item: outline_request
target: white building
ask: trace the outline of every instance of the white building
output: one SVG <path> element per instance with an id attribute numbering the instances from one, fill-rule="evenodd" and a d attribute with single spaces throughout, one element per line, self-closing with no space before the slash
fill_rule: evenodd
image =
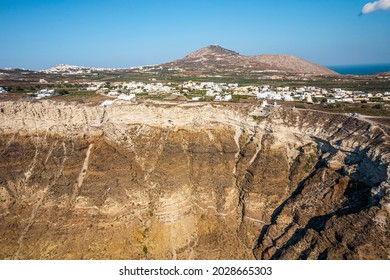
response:
<path id="1" fill-rule="evenodd" d="M 130 95 L 124 94 L 120 94 L 117 98 L 117 99 L 122 100 L 130 101 L 134 99 L 135 99 L 136 95 L 134 94 L 128 94 Z"/>
<path id="2" fill-rule="evenodd" d="M 214 100 L 217 101 L 228 101 L 232 100 L 232 95 L 228 94 L 230 95 L 220 96 L 222 95 L 217 95 Z"/>
<path id="3" fill-rule="evenodd" d="M 116 96 L 120 94 L 116 91 L 111 91 L 106 95 L 111 96 Z"/>
<path id="4" fill-rule="evenodd" d="M 281 101 L 282 99 L 282 95 L 274 91 L 264 91 L 256 94 L 256 98 L 259 99 L 268 99 Z"/>
<path id="5" fill-rule="evenodd" d="M 343 102 L 354 103 L 354 102 L 353 98 L 344 98 L 340 100 Z"/>
<path id="6" fill-rule="evenodd" d="M 96 91 L 105 85 L 104 84 L 103 82 L 92 82 L 94 83 L 90 83 L 86 89 L 88 91 Z"/>
<path id="7" fill-rule="evenodd" d="M 212 90 L 208 89 L 210 90 L 207 90 L 206 95 L 207 96 L 215 96 L 217 93 Z"/>
<path id="8" fill-rule="evenodd" d="M 287 86 L 285 87 L 278 87 L 277 86 L 276 91 L 281 92 L 287 92 L 291 89 Z"/>
<path id="9" fill-rule="evenodd" d="M 225 95 L 223 99 L 224 101 L 228 101 L 232 100 L 232 95 L 228 94 L 230 95 Z"/>
<path id="10" fill-rule="evenodd" d="M 261 86 L 260 90 L 262 91 L 266 91 L 270 90 L 270 86 L 268 85 L 265 85 Z"/>
<path id="11" fill-rule="evenodd" d="M 294 101 L 294 98 L 291 96 L 287 94 L 283 95 L 283 100 L 286 101 Z"/>
<path id="12" fill-rule="evenodd" d="M 51 97 L 54 92 L 55 92 L 54 89 L 49 90 L 47 89 L 43 89 L 39 91 L 38 90 L 37 97 L 36 95 L 35 99 L 41 99 L 47 97 Z"/>

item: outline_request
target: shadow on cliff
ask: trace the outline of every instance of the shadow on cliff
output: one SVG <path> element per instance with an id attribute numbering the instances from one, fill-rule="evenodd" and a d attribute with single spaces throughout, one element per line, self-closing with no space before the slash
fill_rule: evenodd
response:
<path id="1" fill-rule="evenodd" d="M 370 150 L 369 146 L 363 149 L 357 147 L 352 151 L 348 151 L 336 148 L 328 143 L 328 142 L 318 138 L 313 138 L 317 145 L 318 150 L 323 154 L 326 153 L 333 155 L 338 152 L 342 152 L 347 154 L 344 161 L 345 166 L 336 172 L 341 176 L 348 176 L 350 179 L 348 186 L 343 192 L 344 200 L 342 206 L 326 214 L 317 216 L 310 218 L 306 225 L 295 230 L 291 237 L 281 247 L 276 249 L 272 255 L 267 257 L 271 259 L 280 259 L 284 251 L 304 239 L 309 229 L 315 230 L 318 234 L 325 230 L 327 222 L 334 217 L 338 218 L 349 215 L 358 213 L 374 206 L 378 206 L 381 199 L 384 197 L 386 190 L 380 187 L 381 183 L 388 181 L 387 171 L 390 164 L 383 164 L 379 156 L 372 159 L 368 157 Z M 266 238 L 270 238 L 268 234 L 271 227 L 277 224 L 277 220 L 287 205 L 293 203 L 297 197 L 308 184 L 313 177 L 327 167 L 325 159 L 321 158 L 317 163 L 312 172 L 303 180 L 299 183 L 297 187 L 285 201 L 281 205 L 276 208 L 271 217 L 271 224 L 263 226 L 254 249 L 255 256 L 264 259 L 266 253 L 276 246 L 276 241 L 293 227 L 297 222 L 296 213 L 291 213 L 293 222 L 285 228 L 283 233 L 277 238 L 272 240 L 272 245 L 265 248 L 260 252 L 255 252 L 259 249 Z M 310 248 L 301 252 L 299 259 L 307 259 L 311 251 Z M 328 249 L 326 249 L 318 255 L 318 259 L 326 259 L 328 254 Z M 354 165 L 356 167 L 352 173 L 348 173 L 345 167 Z M 336 241 L 341 242 L 341 237 L 339 241 L 336 236 Z M 298 207 L 297 212 L 300 212 Z"/>

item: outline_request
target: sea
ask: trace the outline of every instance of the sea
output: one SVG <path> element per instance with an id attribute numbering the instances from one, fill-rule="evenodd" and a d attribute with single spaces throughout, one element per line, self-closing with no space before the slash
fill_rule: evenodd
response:
<path id="1" fill-rule="evenodd" d="M 356 65 L 346 65 L 330 66 L 326 66 L 330 69 L 338 73 L 343 74 L 348 74 L 367 75 L 374 74 L 382 72 L 390 72 L 390 63 L 386 64 L 376 64 Z"/>

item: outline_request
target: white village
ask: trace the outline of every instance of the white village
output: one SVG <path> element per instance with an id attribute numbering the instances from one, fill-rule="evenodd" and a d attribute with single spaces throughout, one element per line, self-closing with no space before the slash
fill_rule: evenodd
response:
<path id="1" fill-rule="evenodd" d="M 385 102 L 390 101 L 390 92 L 381 93 L 345 90 L 340 88 L 326 89 L 313 86 L 303 86 L 299 87 L 263 85 L 257 86 L 240 86 L 236 83 L 195 82 L 191 81 L 184 82 L 180 84 L 174 83 L 162 83 L 153 81 L 149 83 L 132 81 L 134 82 L 115 82 L 111 83 L 103 82 L 99 82 L 81 83 L 75 84 L 80 90 L 85 90 L 106 96 L 110 98 L 102 103 L 103 106 L 111 105 L 115 100 L 131 101 L 138 97 L 155 97 L 159 96 L 167 100 L 186 101 L 218 101 L 225 102 L 234 100 L 234 97 L 238 98 L 251 98 L 290 102 L 295 101 L 301 101 L 309 103 L 315 103 L 332 104 L 340 102 L 349 103 L 364 103 L 372 101 L 379 102 Z M 29 92 L 28 95 L 35 99 L 49 98 L 59 93 L 54 89 L 41 89 L 36 92 Z M 6 88 L 0 87 L 0 94 L 7 93 Z"/>

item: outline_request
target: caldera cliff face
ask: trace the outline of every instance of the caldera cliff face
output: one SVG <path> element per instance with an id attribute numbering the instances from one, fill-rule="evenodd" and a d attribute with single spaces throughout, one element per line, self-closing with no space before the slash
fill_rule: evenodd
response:
<path id="1" fill-rule="evenodd" d="M 0 259 L 326 259 L 390 259 L 389 220 L 390 216 L 389 165 L 390 160 L 389 137 L 384 129 L 368 122 L 346 116 L 302 110 L 276 108 L 265 118 L 253 118 L 250 114 L 255 108 L 249 105 L 181 104 L 118 104 L 107 107 L 45 102 L 3 102 L 0 106 Z"/>

